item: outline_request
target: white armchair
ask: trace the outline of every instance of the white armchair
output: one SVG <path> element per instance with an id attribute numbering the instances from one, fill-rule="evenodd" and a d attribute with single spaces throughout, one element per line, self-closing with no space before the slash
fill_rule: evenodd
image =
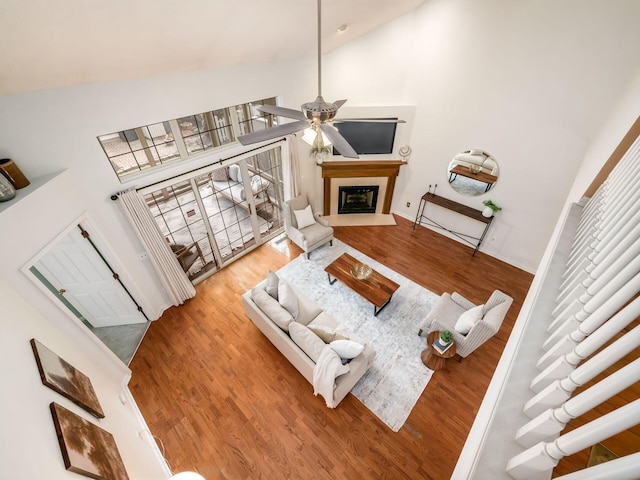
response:
<path id="1" fill-rule="evenodd" d="M 283 208 L 285 227 L 285 231 L 289 239 L 304 250 L 307 258 L 309 258 L 310 252 L 321 245 L 328 243 L 332 246 L 333 236 L 333 230 L 326 221 L 312 211 L 306 195 L 302 194 L 294 198 L 283 203 Z M 304 220 L 304 225 L 299 226 L 298 218 Z"/>
<path id="2" fill-rule="evenodd" d="M 457 330 L 466 330 L 459 326 L 456 330 L 456 324 L 462 315 L 477 306 L 456 292 L 452 294 L 444 293 L 423 321 L 418 334 L 421 334 L 423 330 L 427 332 L 448 330 L 453 333 L 457 354 L 461 357 L 466 357 L 497 333 L 513 301 L 511 297 L 496 289 L 482 308 L 478 310 L 478 317 L 465 335 Z"/>

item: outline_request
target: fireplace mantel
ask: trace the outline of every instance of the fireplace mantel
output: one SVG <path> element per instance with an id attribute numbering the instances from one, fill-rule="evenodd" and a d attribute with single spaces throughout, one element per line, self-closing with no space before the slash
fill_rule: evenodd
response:
<path id="1" fill-rule="evenodd" d="M 344 161 L 326 162 L 321 164 L 322 172 L 322 176 L 324 180 L 324 200 L 323 205 L 324 215 L 326 216 L 331 214 L 332 179 L 341 178 L 386 177 L 387 181 L 382 207 L 382 213 L 389 214 L 391 206 L 395 184 L 395 180 L 399 172 L 401 166 L 406 164 L 398 160 L 385 160 L 377 161 L 357 160 L 355 161 Z"/>

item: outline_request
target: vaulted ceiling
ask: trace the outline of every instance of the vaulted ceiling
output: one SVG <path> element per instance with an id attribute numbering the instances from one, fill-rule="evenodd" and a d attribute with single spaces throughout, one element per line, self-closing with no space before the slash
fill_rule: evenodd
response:
<path id="1" fill-rule="evenodd" d="M 271 61 L 315 54 L 317 43 L 316 21 L 318 13 L 315 0 L 3 0 L 0 5 L 0 95 L 108 81 L 120 80 L 233 65 Z M 328 52 L 404 14 L 422 4 L 427 0 L 322 0 L 323 51 Z M 338 26 L 349 25 L 344 33 L 337 33 Z"/>

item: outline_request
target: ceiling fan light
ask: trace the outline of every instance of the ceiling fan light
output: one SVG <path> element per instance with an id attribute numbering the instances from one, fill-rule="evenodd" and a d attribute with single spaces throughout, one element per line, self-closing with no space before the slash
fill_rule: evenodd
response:
<path id="1" fill-rule="evenodd" d="M 318 133 L 314 128 L 309 128 L 305 130 L 302 138 L 305 142 L 311 146 L 315 146 Z M 331 145 L 331 143 L 324 133 L 322 133 L 322 142 L 323 146 L 327 147 Z"/>

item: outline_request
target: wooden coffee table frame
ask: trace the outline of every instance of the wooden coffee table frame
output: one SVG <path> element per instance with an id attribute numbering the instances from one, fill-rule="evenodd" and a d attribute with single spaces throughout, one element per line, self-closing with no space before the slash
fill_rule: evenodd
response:
<path id="1" fill-rule="evenodd" d="M 338 280 L 367 300 L 374 305 L 374 316 L 377 316 L 380 312 L 390 301 L 394 292 L 399 288 L 399 284 L 396 283 L 374 270 L 369 278 L 365 280 L 359 280 L 351 275 L 351 269 L 355 264 L 360 263 L 357 259 L 345 253 L 325 268 L 328 276 L 329 282 L 332 286 Z"/>

